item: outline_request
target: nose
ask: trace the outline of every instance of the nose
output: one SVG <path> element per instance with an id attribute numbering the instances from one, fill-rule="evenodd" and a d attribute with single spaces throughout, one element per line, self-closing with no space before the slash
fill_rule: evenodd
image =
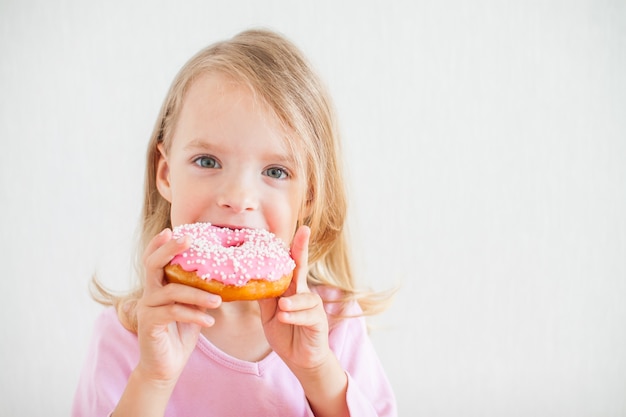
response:
<path id="1" fill-rule="evenodd" d="M 252 211 L 258 209 L 258 198 L 256 188 L 250 179 L 245 178 L 245 176 L 240 176 L 236 175 L 226 179 L 219 189 L 217 199 L 217 203 L 220 208 L 227 209 L 235 213 L 240 213 L 248 211 Z"/>

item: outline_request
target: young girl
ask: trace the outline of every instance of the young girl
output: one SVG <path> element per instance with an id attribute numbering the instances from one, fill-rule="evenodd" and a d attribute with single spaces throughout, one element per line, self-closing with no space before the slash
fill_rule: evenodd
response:
<path id="1" fill-rule="evenodd" d="M 389 297 L 357 291 L 351 272 L 344 230 L 346 199 L 341 176 L 337 128 L 328 95 L 298 49 L 280 35 L 266 31 L 248 31 L 198 52 L 179 72 L 166 97 L 149 144 L 141 241 L 140 284 L 125 296 L 114 296 L 95 283 L 101 302 L 116 307 L 106 309 L 96 323 L 94 335 L 73 405 L 73 416 L 359 416 L 392 416 L 397 414 L 393 392 L 368 337 L 363 316 L 379 311 Z M 165 283 L 163 269 L 175 255 L 190 247 L 189 238 L 172 239 L 172 226 L 203 221 L 230 228 L 250 227 L 269 230 L 290 244 L 296 267 L 291 285 L 282 298 L 222 303 L 220 297 L 192 287 Z"/>

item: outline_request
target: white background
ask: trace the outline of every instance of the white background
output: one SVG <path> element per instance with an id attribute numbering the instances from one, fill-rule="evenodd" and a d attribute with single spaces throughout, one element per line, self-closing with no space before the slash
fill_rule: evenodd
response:
<path id="1" fill-rule="evenodd" d="M 201 47 L 253 26 L 269 27 L 284 33 L 304 50 L 329 86 L 338 109 L 345 146 L 351 201 L 350 227 L 361 282 L 378 289 L 401 285 L 394 307 L 373 321 L 372 337 L 396 392 L 401 416 L 626 416 L 626 4 L 622 1 L 310 1 L 155 1 L 1 0 L 0 5 L 0 198 L 1 244 L 0 416 L 67 416 L 94 319 L 101 309 L 88 296 L 87 285 L 94 271 L 110 287 L 122 290 L 128 285 L 132 246 L 140 209 L 145 146 L 167 88 L 180 66 Z"/>

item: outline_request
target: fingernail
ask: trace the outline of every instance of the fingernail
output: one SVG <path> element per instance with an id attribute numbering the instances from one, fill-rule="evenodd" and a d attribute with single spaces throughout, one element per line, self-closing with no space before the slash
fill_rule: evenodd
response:
<path id="1" fill-rule="evenodd" d="M 214 303 L 218 303 L 221 299 L 221 297 L 215 294 L 209 293 L 207 295 L 209 303 L 214 304 Z"/>
<path id="2" fill-rule="evenodd" d="M 186 236 L 182 236 L 177 239 L 176 242 L 180 244 L 185 243 L 186 239 L 187 241 L 187 236 L 185 235 Z"/>

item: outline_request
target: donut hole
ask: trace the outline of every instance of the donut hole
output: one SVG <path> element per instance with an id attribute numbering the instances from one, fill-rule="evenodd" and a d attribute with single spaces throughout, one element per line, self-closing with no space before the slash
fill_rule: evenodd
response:
<path id="1" fill-rule="evenodd" d="M 226 242 L 224 246 L 227 247 L 241 247 L 244 243 L 243 241 L 239 241 L 237 242 Z"/>

